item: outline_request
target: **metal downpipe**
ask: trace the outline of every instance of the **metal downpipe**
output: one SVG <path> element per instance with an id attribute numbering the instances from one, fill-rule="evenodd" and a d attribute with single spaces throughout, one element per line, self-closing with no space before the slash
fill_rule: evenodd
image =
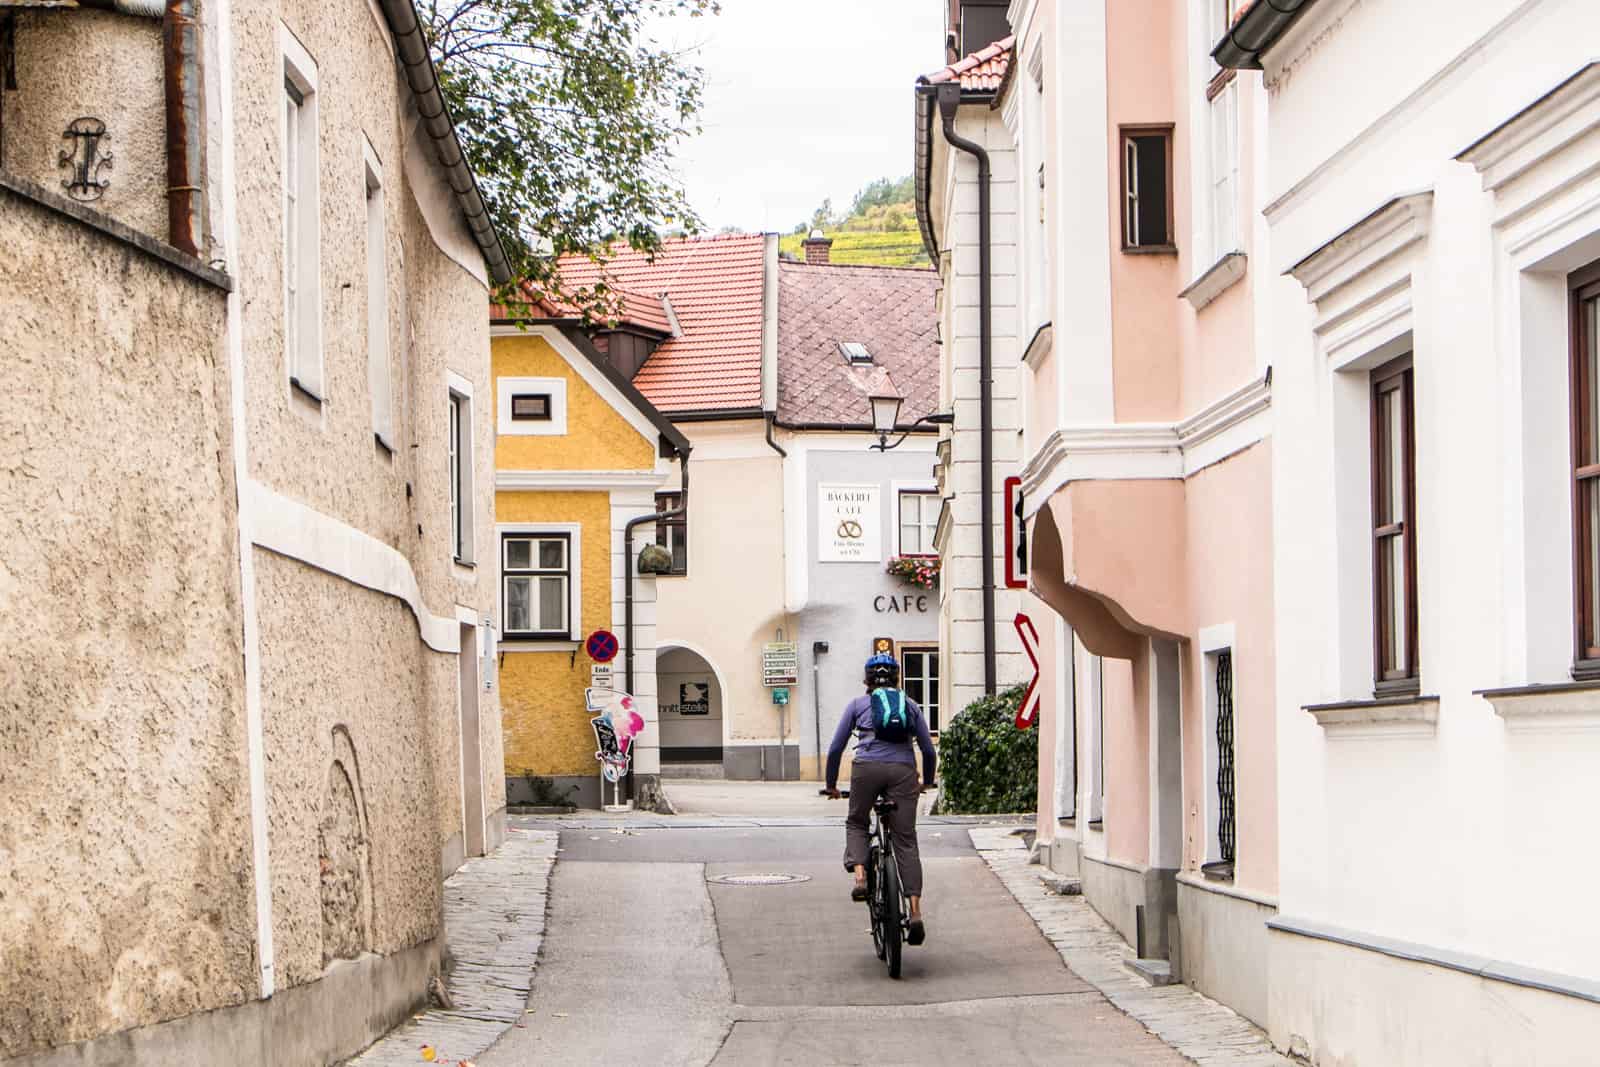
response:
<path id="1" fill-rule="evenodd" d="M 200 168 L 200 81 L 198 63 L 198 31 L 196 21 L 196 0 L 166 0 L 163 23 L 164 92 L 165 102 L 169 244 L 190 255 L 199 256 L 199 234 L 201 209 Z M 118 9 L 126 9 L 126 0 L 120 0 Z"/>
<path id="2" fill-rule="evenodd" d="M 679 452 L 681 472 L 681 499 L 678 507 L 667 511 L 638 516 L 626 522 L 624 526 L 624 691 L 632 696 L 635 681 L 634 636 L 634 569 L 633 532 L 638 526 L 687 516 L 689 502 L 689 465 L 690 451 Z M 633 770 L 631 759 L 627 778 L 629 798 L 633 796 Z"/>
<path id="3" fill-rule="evenodd" d="M 980 376 L 980 464 L 983 637 L 984 641 L 984 682 L 986 695 L 994 696 L 997 690 L 995 608 L 995 576 L 992 381 L 991 172 L 989 155 L 982 146 L 957 134 L 954 127 L 957 110 L 961 102 L 959 84 L 945 83 L 939 86 L 937 98 L 945 140 L 955 148 L 974 156 L 978 166 L 979 200 Z"/>

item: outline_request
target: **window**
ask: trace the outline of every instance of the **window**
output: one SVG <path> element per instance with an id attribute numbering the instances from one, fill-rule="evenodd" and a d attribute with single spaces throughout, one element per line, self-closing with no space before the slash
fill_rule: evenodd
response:
<path id="1" fill-rule="evenodd" d="M 687 516 L 659 521 L 656 526 L 656 543 L 669 550 L 672 560 L 671 575 L 683 575 L 687 574 Z M 658 513 L 674 510 L 682 506 L 683 498 L 681 493 L 657 493 L 656 498 L 656 509 Z"/>
<path id="2" fill-rule="evenodd" d="M 394 450 L 394 438 L 392 422 L 393 390 L 389 357 L 388 283 L 385 204 L 381 167 L 369 143 L 364 143 L 367 238 L 367 339 L 374 436 L 391 454 Z"/>
<path id="3" fill-rule="evenodd" d="M 859 342 L 841 342 L 838 346 L 841 353 L 850 365 L 871 365 L 874 361 L 873 357 L 865 345 Z"/>
<path id="4" fill-rule="evenodd" d="M 1231 647 L 1207 652 L 1205 665 L 1207 729 L 1207 775 L 1211 780 L 1206 859 L 1201 869 L 1210 878 L 1232 880 L 1236 855 L 1236 819 L 1233 662 Z"/>
<path id="5" fill-rule="evenodd" d="M 502 538 L 503 551 L 502 566 L 503 596 L 502 615 L 506 639 L 570 639 L 572 635 L 571 603 L 572 561 L 572 534 L 570 533 L 507 533 Z"/>
<path id="6" fill-rule="evenodd" d="M 1238 249 L 1237 219 L 1238 176 L 1237 117 L 1237 85 L 1230 81 L 1209 100 L 1209 170 L 1208 183 L 1210 202 L 1211 237 L 1210 258 L 1213 262 Z"/>
<path id="7" fill-rule="evenodd" d="M 497 430 L 501 436 L 561 436 L 567 433 L 567 384 L 565 378 L 502 377 L 497 380 Z"/>
<path id="8" fill-rule="evenodd" d="M 1575 564 L 1575 676 L 1588 679 L 1600 678 L 1600 401 L 1600 308 L 1600 262 L 1572 275 L 1570 280 L 1571 302 L 1571 365 L 1573 497 Z"/>
<path id="9" fill-rule="evenodd" d="M 1122 237 L 1123 250 L 1173 251 L 1172 195 L 1172 126 L 1121 127 L 1123 196 Z"/>
<path id="10" fill-rule="evenodd" d="M 936 554 L 935 534 L 942 501 L 936 493 L 925 491 L 902 491 L 898 494 L 899 512 L 899 555 L 931 556 Z"/>
<path id="11" fill-rule="evenodd" d="M 921 647 L 904 647 L 902 651 L 902 687 L 908 697 L 923 709 L 930 731 L 936 733 L 940 730 L 939 719 L 939 654 L 937 648 Z"/>
<path id="12" fill-rule="evenodd" d="M 537 393 L 535 394 L 513 394 L 511 404 L 511 417 L 513 421 L 549 421 L 552 417 L 552 406 L 550 393 Z"/>
<path id="13" fill-rule="evenodd" d="M 1372 373 L 1372 458 L 1375 637 L 1375 681 L 1378 692 L 1415 692 L 1418 687 L 1415 518 L 1414 413 L 1412 364 L 1409 354 L 1385 365 Z"/>
<path id="14" fill-rule="evenodd" d="M 283 114 L 282 141 L 284 320 L 284 345 L 290 385 L 314 401 L 321 402 L 324 390 L 320 332 L 318 164 L 318 125 L 315 63 L 287 29 L 280 27 L 280 43 L 283 56 Z"/>
<path id="15" fill-rule="evenodd" d="M 474 499 L 472 409 L 471 396 L 466 382 L 452 375 L 452 386 L 449 392 L 448 453 L 448 471 L 450 506 L 450 524 L 453 556 L 457 563 L 472 564 L 475 558 L 473 528 Z"/>

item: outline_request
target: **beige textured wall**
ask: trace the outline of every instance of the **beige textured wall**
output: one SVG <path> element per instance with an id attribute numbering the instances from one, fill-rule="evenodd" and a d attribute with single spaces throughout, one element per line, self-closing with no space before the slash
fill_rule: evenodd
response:
<path id="1" fill-rule="evenodd" d="M 0 294 L 0 372 L 11 385 L 0 403 L 0 680 L 0 1057 L 243 1001 L 255 995 L 254 918 L 246 777 L 236 533 L 220 292 L 145 255 L 9 193 L 0 192 Z"/>
<path id="2" fill-rule="evenodd" d="M 324 967 L 319 825 L 327 815 L 326 776 L 334 755 L 334 727 L 344 727 L 353 742 L 369 836 L 372 929 L 365 948 L 386 954 L 437 935 L 441 902 L 434 834 L 435 799 L 455 801 L 455 779 L 436 781 L 426 705 L 449 695 L 439 676 L 453 681 L 454 657 L 436 654 L 418 657 L 415 620 L 403 602 L 349 584 L 294 561 L 257 548 L 255 556 L 262 655 L 262 703 L 267 751 L 267 788 L 273 891 L 273 934 L 278 982 L 287 987 L 317 978 Z"/>
<path id="3" fill-rule="evenodd" d="M 238 141 L 239 212 L 250 468 L 252 478 L 384 541 L 408 557 L 428 612 L 449 617 L 462 605 L 480 619 L 494 612 L 492 461 L 494 444 L 486 294 L 482 285 L 443 253 L 418 208 L 404 159 L 416 122 L 408 90 L 396 70 L 388 32 L 366 0 L 287 1 L 234 6 L 235 105 L 240 115 L 276 114 L 284 84 L 278 27 L 285 25 L 317 62 L 322 353 L 325 393 L 320 408 L 291 393 L 283 348 L 281 146 L 274 123 Z M 436 857 L 439 845 L 462 831 L 456 660 L 441 667 L 421 643 L 412 622 L 410 657 L 426 701 L 417 707 L 439 790 L 429 798 L 437 840 L 410 839 L 409 848 Z M 391 454 L 374 440 L 368 366 L 365 141 L 383 166 L 388 254 L 389 353 L 397 450 Z M 473 389 L 476 569 L 453 565 L 449 523 L 447 370 L 467 379 Z M 497 690 L 479 689 L 481 758 L 485 769 L 502 766 Z M 504 808 L 504 779 L 486 770 L 483 783 L 486 813 Z M 425 143 L 423 181 L 443 182 Z M 357 754 L 368 760 L 359 731 L 353 731 Z M 375 777 L 398 769 L 373 765 Z M 263 656 L 279 654 L 264 638 Z M 381 669 L 367 679 L 382 685 Z"/>
<path id="4" fill-rule="evenodd" d="M 5 92 L 0 164 L 9 171 L 63 195 L 71 169 L 58 164 L 61 151 L 71 146 L 62 133 L 79 116 L 103 120 L 109 135 L 101 147 L 112 156 L 112 165 L 98 175 L 110 185 L 91 206 L 136 229 L 165 240 L 167 229 L 163 68 L 160 20 L 79 9 L 23 13 L 18 19 L 16 33 L 16 91 Z"/>

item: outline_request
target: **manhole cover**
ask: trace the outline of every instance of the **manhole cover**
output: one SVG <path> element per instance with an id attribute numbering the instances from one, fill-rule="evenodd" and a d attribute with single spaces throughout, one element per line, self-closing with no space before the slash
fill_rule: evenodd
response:
<path id="1" fill-rule="evenodd" d="M 796 874 L 774 873 L 763 873 L 759 874 L 738 874 L 709 877 L 707 881 L 717 884 L 736 886 L 765 886 L 789 884 L 810 881 L 810 876 Z"/>

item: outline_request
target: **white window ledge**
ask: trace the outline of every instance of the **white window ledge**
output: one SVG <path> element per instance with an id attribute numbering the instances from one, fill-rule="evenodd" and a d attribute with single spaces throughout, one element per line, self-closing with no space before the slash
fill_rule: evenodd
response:
<path id="1" fill-rule="evenodd" d="M 1474 691 L 1488 701 L 1495 711 L 1504 721 L 1508 730 L 1523 732 L 1559 732 L 1600 730 L 1600 682 L 1586 681 L 1582 682 L 1519 686 Z"/>
<path id="2" fill-rule="evenodd" d="M 1188 300 L 1196 311 L 1205 308 L 1229 288 L 1243 278 L 1246 273 L 1247 257 L 1244 253 L 1235 251 L 1224 254 L 1217 262 L 1178 295 Z"/>
<path id="3" fill-rule="evenodd" d="M 1432 737 L 1436 732 L 1439 698 L 1432 695 L 1393 697 L 1305 706 L 1303 710 L 1311 714 L 1329 737 L 1355 738 L 1364 737 Z"/>

